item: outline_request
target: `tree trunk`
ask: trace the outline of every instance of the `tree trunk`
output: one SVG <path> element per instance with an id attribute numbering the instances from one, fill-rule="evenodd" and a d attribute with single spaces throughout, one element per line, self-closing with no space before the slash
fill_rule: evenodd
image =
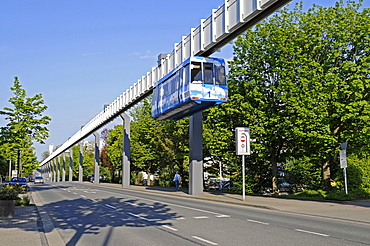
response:
<path id="1" fill-rule="evenodd" d="M 278 194 L 278 176 L 277 163 L 275 158 L 274 157 L 271 159 L 272 169 L 272 186 L 273 194 Z"/>
<path id="2" fill-rule="evenodd" d="M 18 173 L 18 177 L 22 177 L 22 172 L 23 174 L 22 169 L 21 156 L 21 152 L 18 148 L 17 153 L 17 157 Z"/>
<path id="3" fill-rule="evenodd" d="M 323 182 L 324 188 L 329 189 L 331 185 L 330 184 L 330 163 L 329 158 L 324 162 L 323 167 L 323 174 L 322 172 L 323 178 Z"/>

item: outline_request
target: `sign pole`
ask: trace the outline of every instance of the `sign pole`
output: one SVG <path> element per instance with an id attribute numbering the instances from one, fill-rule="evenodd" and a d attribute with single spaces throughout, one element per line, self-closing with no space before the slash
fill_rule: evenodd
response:
<path id="1" fill-rule="evenodd" d="M 250 155 L 250 129 L 247 127 L 237 127 L 236 130 L 236 154 L 238 155 L 242 155 L 242 190 L 243 202 L 245 199 L 245 155 Z"/>
<path id="2" fill-rule="evenodd" d="M 345 185 L 345 189 L 346 195 L 348 195 L 347 180 L 346 168 L 347 168 L 346 150 L 348 142 L 345 142 L 340 145 L 341 150 L 340 153 L 340 163 L 341 167 L 343 170 Z"/>
<path id="3" fill-rule="evenodd" d="M 343 168 L 344 175 L 345 185 L 345 189 L 346 195 L 348 195 L 347 180 L 346 168 Z"/>
<path id="4" fill-rule="evenodd" d="M 242 178 L 243 192 L 242 190 L 243 194 L 243 202 L 245 199 L 245 155 L 242 155 Z"/>

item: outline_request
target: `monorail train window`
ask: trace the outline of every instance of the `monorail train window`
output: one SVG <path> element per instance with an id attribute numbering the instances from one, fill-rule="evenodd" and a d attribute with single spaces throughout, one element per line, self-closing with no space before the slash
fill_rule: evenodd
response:
<path id="1" fill-rule="evenodd" d="M 173 77 L 172 81 L 171 82 L 171 90 L 173 94 L 178 88 L 177 84 L 178 85 L 179 75 L 178 71 Z"/>
<path id="2" fill-rule="evenodd" d="M 169 81 L 168 80 L 164 82 L 163 85 L 164 95 L 162 96 L 167 96 L 169 93 Z"/>
<path id="3" fill-rule="evenodd" d="M 219 65 L 217 66 L 216 64 L 216 76 L 215 81 L 216 79 L 216 84 L 221 85 L 226 85 L 226 84 L 225 67 L 223 65 Z"/>
<path id="4" fill-rule="evenodd" d="M 201 63 L 197 62 L 194 62 L 190 65 L 192 65 L 191 70 L 191 82 L 198 81 L 202 81 L 202 74 Z"/>
<path id="5" fill-rule="evenodd" d="M 205 63 L 204 66 L 204 83 L 207 84 L 213 84 L 213 64 L 209 63 Z"/>
<path id="6" fill-rule="evenodd" d="M 186 66 L 184 70 L 184 84 L 187 84 L 189 81 L 189 66 Z"/>

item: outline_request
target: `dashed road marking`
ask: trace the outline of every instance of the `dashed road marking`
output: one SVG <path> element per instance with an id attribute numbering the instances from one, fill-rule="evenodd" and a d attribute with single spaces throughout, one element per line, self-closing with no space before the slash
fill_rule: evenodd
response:
<path id="1" fill-rule="evenodd" d="M 193 236 L 191 237 L 204 242 L 212 245 L 219 245 L 217 243 L 207 240 L 197 236 Z"/>
<path id="2" fill-rule="evenodd" d="M 207 216 L 197 216 L 192 218 L 196 219 L 206 219 L 210 217 Z"/>
<path id="3" fill-rule="evenodd" d="M 297 231 L 307 233 L 316 235 L 325 237 L 329 237 L 330 235 L 320 233 L 316 232 L 308 231 L 307 230 L 295 229 L 295 231 Z"/>
<path id="4" fill-rule="evenodd" d="M 227 218 L 232 217 L 228 215 L 224 215 L 220 214 L 221 215 L 217 215 L 214 217 L 221 218 Z"/>
<path id="5" fill-rule="evenodd" d="M 151 222 L 157 221 L 161 221 L 163 219 L 150 219 L 143 217 L 137 214 L 129 213 L 128 214 L 141 219 Z"/>
<path id="6" fill-rule="evenodd" d="M 178 217 L 174 218 L 171 218 L 171 220 L 184 220 L 186 218 L 182 217 Z"/>
<path id="7" fill-rule="evenodd" d="M 104 205 L 110 208 L 115 209 L 117 208 L 113 206 L 108 204 L 106 204 Z"/>
<path id="8" fill-rule="evenodd" d="M 178 229 L 165 225 L 162 225 L 162 227 L 164 227 L 173 231 L 178 231 Z"/>
<path id="9" fill-rule="evenodd" d="M 269 223 L 259 221 L 247 219 L 247 221 L 251 222 L 265 225 L 269 225 Z"/>

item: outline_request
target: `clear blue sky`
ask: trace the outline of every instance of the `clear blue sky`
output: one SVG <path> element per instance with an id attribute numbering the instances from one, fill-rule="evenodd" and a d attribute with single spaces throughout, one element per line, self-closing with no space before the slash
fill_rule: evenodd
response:
<path id="1" fill-rule="evenodd" d="M 134 1 L 118 0 L 64 0 L 60 1 L 50 0 L 0 0 L 0 109 L 9 106 L 8 99 L 13 96 L 10 88 L 13 84 L 14 76 L 18 76 L 29 97 L 41 92 L 48 108 L 46 113 L 53 119 L 48 126 L 50 136 L 44 145 L 36 145 L 38 158 L 43 151 L 47 151 L 49 144 L 58 145 L 62 144 L 101 111 L 104 104 L 109 104 L 155 66 L 158 54 L 172 52 L 174 43 L 181 42 L 181 37 L 190 34 L 190 28 L 198 27 L 200 19 L 209 17 L 212 10 L 223 4 L 225 0 L 188 0 L 184 1 L 162 0 L 155 1 L 151 0 Z M 333 6 L 336 0 L 305 0 L 304 7 L 311 7 L 313 3 L 324 6 Z M 213 55 L 227 59 L 232 58 L 232 49 L 230 45 Z M 4 117 L 0 116 L 0 127 L 6 124 Z M 365 1 L 364 7 L 370 7 L 369 1 Z M 289 4 L 291 6 L 300 1 L 294 0 Z"/>

